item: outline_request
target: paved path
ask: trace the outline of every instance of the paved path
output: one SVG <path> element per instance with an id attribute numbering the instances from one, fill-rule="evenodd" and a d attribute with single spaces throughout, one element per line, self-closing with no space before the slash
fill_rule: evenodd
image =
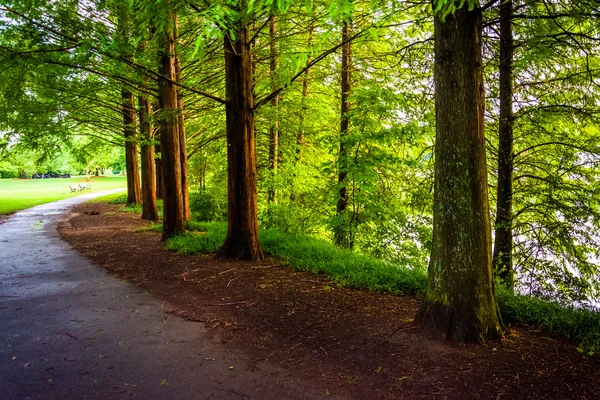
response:
<path id="1" fill-rule="evenodd" d="M 323 397 L 324 393 L 314 393 L 312 388 L 281 371 L 262 367 L 249 370 L 243 357 L 229 353 L 225 347 L 207 338 L 204 324 L 184 320 L 165 312 L 162 303 L 134 286 L 109 275 L 102 269 L 92 265 L 59 238 L 56 227 L 62 215 L 70 206 L 110 192 L 103 192 L 84 195 L 35 207 L 15 214 L 0 225 L 0 398 L 5 399 L 187 399 L 286 399 Z"/>

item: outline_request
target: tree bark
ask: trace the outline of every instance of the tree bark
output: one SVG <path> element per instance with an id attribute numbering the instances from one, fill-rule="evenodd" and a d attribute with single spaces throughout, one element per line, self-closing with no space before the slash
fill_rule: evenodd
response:
<path id="1" fill-rule="evenodd" d="M 275 95 L 271 100 L 271 104 L 275 117 L 270 127 L 269 138 L 269 158 L 271 173 L 273 181 L 268 190 L 268 202 L 277 204 L 277 196 L 276 179 L 279 157 L 279 126 L 278 113 L 279 95 Z M 277 90 L 279 86 L 278 65 L 277 31 L 276 19 L 274 15 L 270 20 L 269 24 L 270 38 L 270 63 L 271 91 Z"/>
<path id="2" fill-rule="evenodd" d="M 156 201 L 156 187 L 154 167 L 154 151 L 152 143 L 152 126 L 150 118 L 151 112 L 151 106 L 148 96 L 144 94 L 138 96 L 140 131 L 143 141 L 141 146 L 142 184 L 142 219 L 154 221 L 158 221 L 158 215 Z"/>
<path id="3" fill-rule="evenodd" d="M 240 22 L 233 42 L 227 34 L 224 38 L 225 65 L 226 69 L 225 79 L 227 100 L 226 109 L 226 124 L 228 167 L 228 230 L 225 242 L 217 254 L 221 257 L 254 260 L 263 259 L 263 253 L 260 246 L 258 228 L 256 181 L 256 157 L 255 148 L 252 79 L 252 71 L 248 28 L 244 23 Z"/>
<path id="4" fill-rule="evenodd" d="M 500 279 L 510 290 L 514 290 L 514 276 L 512 258 L 513 237 L 512 233 L 513 159 L 513 126 L 512 93 L 513 78 L 512 67 L 513 50 L 512 17 L 512 0 L 505 0 L 500 5 L 500 58 L 499 81 L 499 136 L 498 159 L 497 208 L 495 226 L 495 239 L 493 257 L 493 263 L 496 274 Z"/>
<path id="5" fill-rule="evenodd" d="M 122 112 L 124 124 L 126 170 L 127 176 L 127 204 L 141 205 L 141 190 L 140 185 L 136 136 L 134 98 L 133 93 L 126 89 L 122 89 Z"/>
<path id="6" fill-rule="evenodd" d="M 307 106 L 306 104 L 309 92 L 310 72 L 310 68 L 307 68 L 304 73 L 302 95 L 301 102 L 300 127 L 298 133 L 296 137 L 296 160 L 298 164 L 302 163 L 303 148 L 305 139 L 305 119 L 307 110 Z M 311 24 L 309 31 L 308 46 L 310 48 L 312 44 L 313 37 L 314 31 L 314 24 Z M 310 59 L 307 59 L 307 66 L 310 62 Z"/>
<path id="7" fill-rule="evenodd" d="M 481 35 L 482 24 L 480 7 L 470 11 L 466 6 L 459 9 L 443 23 L 437 15 L 435 21 L 435 76 L 436 136 L 434 192 L 434 220 L 432 246 L 428 275 L 428 282 L 425 296 L 415 322 L 434 334 L 442 334 L 451 339 L 470 342 L 483 342 L 501 335 L 502 329 L 495 297 L 491 258 L 491 237 L 488 200 L 486 154 L 484 132 L 484 89 L 483 85 Z"/>
<path id="8" fill-rule="evenodd" d="M 162 200 L 163 198 L 164 181 L 162 177 L 163 176 L 162 171 L 161 149 L 160 140 L 160 128 L 163 124 L 158 123 L 158 129 L 154 128 L 154 133 L 153 135 L 155 143 L 154 148 L 155 172 L 156 192 L 156 198 Z M 158 113 L 160 113 L 160 107 L 157 101 L 153 105 L 152 109 Z"/>
<path id="9" fill-rule="evenodd" d="M 175 68 L 175 38 L 173 30 L 161 33 L 160 60 L 161 74 L 169 79 L 158 78 L 160 118 L 161 158 L 163 181 L 163 224 L 162 239 L 165 240 L 169 237 L 185 232 L 184 220 L 183 196 L 181 178 L 181 168 L 179 134 L 177 117 L 178 109 L 176 87 L 171 81 L 175 81 L 176 77 Z"/>
<path id="10" fill-rule="evenodd" d="M 153 138 L 158 142 L 154 146 L 154 171 L 156 175 L 156 200 L 161 199 L 162 201 L 163 196 L 162 192 L 163 192 L 164 181 L 162 177 L 162 161 L 160 157 L 160 134 L 157 130 L 157 135 Z M 158 153 L 158 157 L 156 156 Z"/>
<path id="11" fill-rule="evenodd" d="M 177 90 L 178 126 L 181 169 L 181 178 L 182 194 L 184 217 L 184 221 L 191 221 L 191 212 L 189 200 L 188 158 L 187 153 L 187 143 L 185 126 L 184 102 L 182 89 L 178 85 Z M 181 59 L 176 55 L 175 71 L 176 75 L 176 81 L 178 82 L 182 80 L 181 71 Z"/>
<path id="12" fill-rule="evenodd" d="M 334 233 L 336 245 L 343 247 L 352 248 L 352 242 L 347 210 L 348 202 L 348 198 L 346 182 L 348 163 L 348 146 L 346 142 L 346 136 L 348 135 L 349 123 L 348 113 L 350 108 L 349 101 L 349 97 L 351 89 L 351 46 L 349 41 L 350 29 L 350 23 L 347 19 L 343 24 L 342 33 L 342 59 L 341 82 L 341 118 L 340 135 L 338 184 L 340 185 L 336 209 L 339 220 Z"/>

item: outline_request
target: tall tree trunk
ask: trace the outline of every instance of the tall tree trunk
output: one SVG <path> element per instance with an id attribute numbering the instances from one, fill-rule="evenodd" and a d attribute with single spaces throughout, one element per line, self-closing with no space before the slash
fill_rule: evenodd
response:
<path id="1" fill-rule="evenodd" d="M 183 196 L 181 180 L 181 166 L 178 121 L 178 109 L 176 88 L 172 81 L 176 80 L 175 65 L 175 38 L 173 30 L 162 33 L 161 38 L 160 57 L 161 74 L 170 80 L 158 78 L 160 117 L 161 159 L 163 175 L 163 227 L 162 236 L 163 240 L 171 236 L 184 232 L 184 219 Z"/>
<path id="2" fill-rule="evenodd" d="M 133 93 L 126 89 L 122 89 L 122 113 L 124 122 L 125 152 L 127 180 L 127 204 L 141 205 L 141 193 L 138 163 L 138 157 L 136 137 L 134 98 Z"/>
<path id="3" fill-rule="evenodd" d="M 346 136 L 348 135 L 349 123 L 348 113 L 350 108 L 349 103 L 349 97 L 351 89 L 351 46 L 349 41 L 350 29 L 350 23 L 347 19 L 343 24 L 342 35 L 342 60 L 341 83 L 341 115 L 338 180 L 339 191 L 336 209 L 339 220 L 334 232 L 336 245 L 343 247 L 352 248 L 352 242 L 347 210 L 348 204 L 348 198 L 346 182 L 348 165 L 348 145 L 346 142 Z"/>
<path id="4" fill-rule="evenodd" d="M 498 167 L 497 206 L 495 226 L 495 239 L 493 257 L 493 264 L 497 275 L 510 290 L 514 290 L 514 277 L 512 259 L 513 238 L 512 234 L 513 158 L 513 126 L 512 91 L 513 75 L 512 70 L 513 46 L 512 21 L 512 0 L 505 0 L 500 5 L 500 45 L 499 96 L 499 134 Z"/>
<path id="5" fill-rule="evenodd" d="M 163 198 L 164 183 L 162 169 L 163 171 L 161 157 L 160 132 L 162 124 L 159 122 L 157 127 L 153 127 L 154 129 L 153 137 L 155 142 L 154 149 L 155 170 L 156 194 L 156 198 L 162 200 Z M 153 113 L 158 114 L 160 113 L 160 107 L 158 101 L 152 103 L 152 107 Z"/>
<path id="6" fill-rule="evenodd" d="M 221 257 L 254 260 L 263 259 L 263 253 L 260 246 L 258 229 L 256 179 L 256 159 L 254 129 L 252 74 L 249 33 L 246 25 L 241 21 L 233 41 L 227 34 L 224 38 L 225 66 L 226 70 L 225 78 L 227 102 L 226 107 L 226 124 L 228 167 L 228 230 L 225 242 L 217 254 Z"/>
<path id="7" fill-rule="evenodd" d="M 279 126 L 278 113 L 279 95 L 275 95 L 271 100 L 271 104 L 275 117 L 270 126 L 269 139 L 269 159 L 271 172 L 273 180 L 272 184 L 269 188 L 268 193 L 268 201 L 277 204 L 277 198 L 276 179 L 279 157 Z M 269 24 L 270 38 L 270 63 L 271 91 L 277 90 L 279 86 L 278 65 L 277 31 L 276 19 L 274 15 L 270 20 Z"/>
<path id="8" fill-rule="evenodd" d="M 434 219 L 432 249 L 430 260 L 426 293 L 416 319 L 421 326 L 435 334 L 443 334 L 448 338 L 460 341 L 483 342 L 501 335 L 501 325 L 495 297 L 491 257 L 491 236 L 489 215 L 486 156 L 484 132 L 484 92 L 482 70 L 481 31 L 482 27 L 480 7 L 469 11 L 466 6 L 457 10 L 443 22 L 436 15 L 435 22 L 435 79 L 436 133 L 434 195 Z"/>
<path id="9" fill-rule="evenodd" d="M 178 127 L 181 168 L 181 179 L 182 193 L 184 217 L 185 221 L 191 221 L 191 212 L 189 200 L 188 163 L 187 148 L 187 143 L 185 126 L 184 102 L 182 88 L 177 86 Z M 175 69 L 177 83 L 182 79 L 181 70 L 181 59 L 176 55 L 176 60 Z M 176 32 L 176 38 L 178 33 Z"/>
<path id="10" fill-rule="evenodd" d="M 307 68 L 304 73 L 302 94 L 301 103 L 300 125 L 298 133 L 296 137 L 296 160 L 298 164 L 302 163 L 303 148 L 305 139 L 305 120 L 307 109 L 307 104 L 306 104 L 309 92 L 310 72 L 310 68 Z M 314 31 L 314 24 L 311 24 L 309 31 L 308 46 L 310 48 L 312 44 L 313 37 Z M 310 62 L 309 58 L 307 60 L 307 66 Z"/>
<path id="11" fill-rule="evenodd" d="M 144 219 L 154 221 L 158 220 L 158 215 L 156 201 L 156 188 L 154 166 L 154 151 L 152 143 L 152 126 L 150 118 L 151 112 L 151 107 L 148 95 L 143 94 L 138 96 L 140 131 L 143 141 L 141 146 L 142 184 L 142 195 L 143 205 L 141 218 Z"/>
<path id="12" fill-rule="evenodd" d="M 155 172 L 156 190 L 156 198 L 162 200 L 163 198 L 164 181 L 162 178 L 162 161 L 160 157 L 161 150 L 160 141 L 160 134 L 154 137 L 158 142 L 154 147 Z"/>

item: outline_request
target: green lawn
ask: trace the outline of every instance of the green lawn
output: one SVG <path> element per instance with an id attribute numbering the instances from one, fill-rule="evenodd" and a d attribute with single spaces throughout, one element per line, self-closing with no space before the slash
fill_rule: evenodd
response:
<path id="1" fill-rule="evenodd" d="M 91 177 L 90 182 L 86 182 L 85 177 L 62 178 L 29 180 L 13 179 L 0 179 L 0 215 L 8 214 L 37 205 L 75 196 L 82 194 L 82 192 L 71 193 L 68 185 L 73 185 L 77 186 L 80 183 L 88 183 L 91 187 L 93 192 L 126 187 L 126 176 L 101 176 L 99 177 Z"/>

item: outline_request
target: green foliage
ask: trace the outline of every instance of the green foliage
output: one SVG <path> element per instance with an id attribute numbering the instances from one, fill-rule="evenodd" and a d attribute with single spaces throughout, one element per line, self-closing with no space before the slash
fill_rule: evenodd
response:
<path id="1" fill-rule="evenodd" d="M 108 204 L 127 204 L 127 195 L 118 195 L 108 201 Z"/>
<path id="2" fill-rule="evenodd" d="M 19 174 L 18 171 L 14 170 L 0 170 L 0 179 L 10 179 L 19 178 Z"/>
<path id="3" fill-rule="evenodd" d="M 168 250 L 176 251 L 182 254 L 211 253 L 216 253 L 223 243 L 227 232 L 227 226 L 225 223 L 213 222 L 203 222 L 188 227 L 195 230 L 178 236 L 168 239 L 166 246 Z"/>
<path id="4" fill-rule="evenodd" d="M 210 192 L 206 191 L 201 191 L 197 192 L 192 192 L 189 194 L 190 202 L 190 209 L 194 220 L 203 222 L 218 221 L 222 221 L 226 219 L 227 215 L 227 199 L 224 194 L 213 191 Z"/>
<path id="5" fill-rule="evenodd" d="M 522 323 L 542 330 L 553 336 L 568 338 L 579 343 L 578 350 L 589 355 L 600 354 L 600 312 L 563 306 L 556 303 L 529 296 L 514 295 L 499 287 L 498 294 L 498 302 L 502 316 L 505 322 L 516 324 Z"/>
<path id="6" fill-rule="evenodd" d="M 443 22 L 447 16 L 454 13 L 458 10 L 464 7 L 468 7 L 468 10 L 471 11 L 476 7 L 480 6 L 480 0 L 434 0 L 433 3 L 434 12 L 439 15 Z"/>
<path id="7" fill-rule="evenodd" d="M 137 213 L 141 214 L 143 209 L 142 205 L 128 204 L 126 204 L 126 196 L 125 198 L 125 202 L 123 202 L 123 198 L 119 198 L 112 201 L 118 201 L 114 203 L 113 202 L 109 202 L 109 203 L 114 204 L 125 204 L 125 207 L 122 208 L 122 212 L 131 213 Z M 158 216 L 162 218 L 163 210 L 163 202 L 160 198 L 157 201 L 157 206 Z"/>

